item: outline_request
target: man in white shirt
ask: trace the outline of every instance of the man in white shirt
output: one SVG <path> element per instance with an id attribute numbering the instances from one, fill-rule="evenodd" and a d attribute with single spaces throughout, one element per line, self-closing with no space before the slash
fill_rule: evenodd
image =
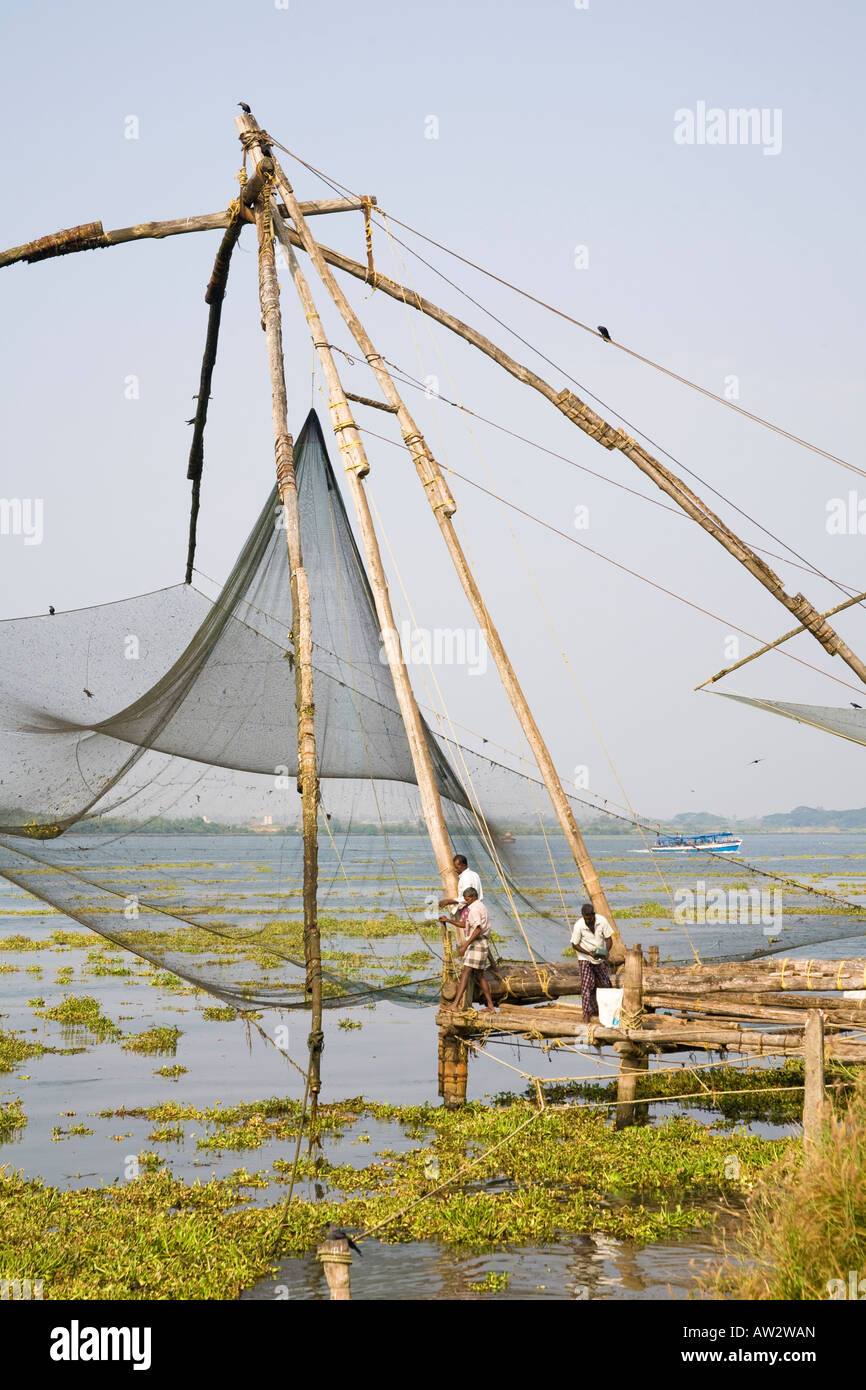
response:
<path id="1" fill-rule="evenodd" d="M 495 1012 L 492 996 L 484 972 L 489 962 L 488 945 L 491 929 L 488 911 L 474 887 L 468 884 L 465 890 L 466 912 L 463 932 L 464 940 L 462 944 L 458 943 L 458 950 L 462 958 L 462 968 L 452 1009 L 458 1010 L 471 975 L 478 986 L 486 1002 L 486 1012 Z M 448 922 L 444 916 L 441 921 Z"/>
<path id="2" fill-rule="evenodd" d="M 453 915 L 458 922 L 464 920 L 463 913 L 466 904 L 465 893 L 466 889 L 470 887 L 474 889 L 478 899 L 483 901 L 483 891 L 479 875 L 473 870 L 469 868 L 467 858 L 460 854 L 454 854 L 453 863 L 458 876 L 457 899 L 440 899 L 439 908 L 450 907 L 454 909 Z"/>
<path id="3" fill-rule="evenodd" d="M 581 910 L 581 918 L 575 922 L 570 942 L 576 951 L 581 974 L 581 997 L 583 1020 L 589 1022 L 598 1017 L 597 988 L 609 988 L 611 983 L 608 966 L 610 947 L 614 934 L 612 926 L 606 918 L 597 914 L 591 904 L 584 903 Z"/>

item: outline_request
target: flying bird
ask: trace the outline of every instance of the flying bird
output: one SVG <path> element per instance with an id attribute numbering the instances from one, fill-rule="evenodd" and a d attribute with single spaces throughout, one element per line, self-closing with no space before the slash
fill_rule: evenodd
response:
<path id="1" fill-rule="evenodd" d="M 598 327 L 598 332 L 604 341 L 608 342 L 612 342 L 612 339 L 608 329 L 604 326 L 600 325 Z"/>
<path id="2" fill-rule="evenodd" d="M 331 1241 L 346 1240 L 350 1248 L 360 1255 L 362 1253 L 346 1231 L 338 1227 L 333 1223 L 328 1223 L 326 1234 L 326 1240 Z"/>
<path id="3" fill-rule="evenodd" d="M 86 688 L 85 687 L 83 692 L 87 697 L 92 698 L 93 698 L 93 692 Z"/>
<path id="4" fill-rule="evenodd" d="M 751 761 L 746 765 L 755 765 L 766 759 L 762 757 L 763 758 L 757 758 Z"/>
<path id="5" fill-rule="evenodd" d="M 251 109 L 249 105 L 243 102 L 239 102 L 238 104 L 245 113 L 251 114 Z"/>

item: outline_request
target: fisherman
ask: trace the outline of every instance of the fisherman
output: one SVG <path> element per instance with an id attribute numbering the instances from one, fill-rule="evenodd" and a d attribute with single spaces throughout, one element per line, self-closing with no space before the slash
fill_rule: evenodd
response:
<path id="1" fill-rule="evenodd" d="M 465 922 L 466 912 L 465 890 L 470 887 L 474 889 L 478 899 L 483 901 L 483 891 L 480 878 L 476 871 L 469 868 L 467 858 L 461 854 L 454 854 L 453 859 L 453 864 L 458 876 L 457 899 L 449 898 L 440 899 L 439 908 L 452 908 L 453 919 L 462 924 Z"/>
<path id="2" fill-rule="evenodd" d="M 489 914 L 475 887 L 468 884 L 464 891 L 466 910 L 466 918 L 462 933 L 464 939 L 461 945 L 458 941 L 458 951 L 462 958 L 462 968 L 452 1009 L 457 1010 L 472 974 L 486 1001 L 486 1012 L 495 1012 L 491 992 L 484 972 L 489 962 L 488 945 L 491 931 Z M 450 919 L 443 916 L 439 920 L 447 925 Z"/>
<path id="3" fill-rule="evenodd" d="M 581 918 L 575 923 L 570 942 L 576 951 L 580 968 L 582 1013 L 584 1023 L 598 1019 L 597 988 L 609 988 L 611 984 L 608 963 L 610 956 L 609 944 L 614 935 L 612 926 L 604 916 L 597 914 L 590 903 L 583 903 L 581 910 Z"/>

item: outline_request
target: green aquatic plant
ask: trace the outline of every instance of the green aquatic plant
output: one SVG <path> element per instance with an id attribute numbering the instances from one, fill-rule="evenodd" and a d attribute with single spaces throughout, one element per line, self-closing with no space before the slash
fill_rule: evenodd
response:
<path id="1" fill-rule="evenodd" d="M 25 1126 L 28 1118 L 24 1115 L 20 1098 L 7 1102 L 0 1101 L 0 1143 L 13 1137 L 15 1131 Z"/>
<path id="2" fill-rule="evenodd" d="M 506 1272 L 487 1271 L 483 1279 L 473 1282 L 470 1286 L 471 1291 L 479 1294 L 503 1292 L 507 1287 L 510 1281 L 510 1274 Z"/>
<path id="3" fill-rule="evenodd" d="M 42 1056 L 47 1050 L 42 1044 L 29 1042 L 13 1033 L 0 1029 L 0 1073 L 7 1073 L 12 1071 L 17 1064 L 30 1058 Z"/>
<path id="4" fill-rule="evenodd" d="M 144 1054 L 168 1054 L 172 1055 L 176 1052 L 177 1044 L 182 1032 L 177 1026 L 162 1026 L 149 1029 L 137 1034 L 128 1034 L 124 1039 L 122 1046 L 124 1050 Z"/>
<path id="5" fill-rule="evenodd" d="M 36 1010 L 37 1016 L 64 1024 L 68 1028 L 76 1027 L 84 1028 L 100 1040 L 115 1040 L 121 1036 L 121 1030 L 116 1023 L 101 1014 L 98 1000 L 91 996 L 67 995 L 60 1005 Z"/>

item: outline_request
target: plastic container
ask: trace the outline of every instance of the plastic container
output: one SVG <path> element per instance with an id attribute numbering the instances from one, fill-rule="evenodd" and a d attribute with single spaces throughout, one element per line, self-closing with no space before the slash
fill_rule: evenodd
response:
<path id="1" fill-rule="evenodd" d="M 597 993 L 599 1020 L 601 1026 L 615 1028 L 620 1026 L 620 1020 L 623 992 L 622 988 L 598 988 Z"/>

